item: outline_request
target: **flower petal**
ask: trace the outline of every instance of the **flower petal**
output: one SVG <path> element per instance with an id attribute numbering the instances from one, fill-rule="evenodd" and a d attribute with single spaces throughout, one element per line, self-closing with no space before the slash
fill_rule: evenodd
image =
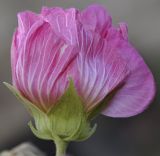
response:
<path id="1" fill-rule="evenodd" d="M 126 61 L 129 69 L 131 72 L 129 76 L 127 78 L 123 87 L 118 91 L 114 97 L 107 106 L 103 113 L 105 115 L 113 117 L 127 117 L 135 115 L 143 111 L 149 104 L 153 98 L 155 93 L 155 90 L 154 79 L 151 72 L 140 55 L 138 53 L 128 42 L 127 40 L 120 40 L 115 43 L 115 48 L 114 50 L 120 54 Z M 125 35 L 126 37 L 126 30 L 121 27 L 120 32 L 124 38 Z"/>
<path id="2" fill-rule="evenodd" d="M 62 95 L 67 84 L 67 79 L 60 84 L 57 79 L 63 76 L 65 80 L 67 78 L 67 74 L 64 74 L 67 69 L 69 65 L 73 60 L 75 56 L 75 50 L 70 46 L 65 44 L 65 42 L 56 36 L 51 27 L 48 23 L 41 23 L 41 24 L 31 28 L 23 44 L 23 51 L 18 57 L 16 69 L 17 69 L 16 74 L 17 78 L 19 81 L 20 91 L 31 101 L 42 109 L 46 111 L 48 110 L 50 106 L 54 103 L 58 96 Z M 58 82 L 58 86 L 54 85 Z M 56 86 L 58 89 L 55 89 Z M 60 87 L 63 89 L 59 89 Z"/>
<path id="3" fill-rule="evenodd" d="M 107 31 L 111 26 L 112 25 L 112 21 L 111 17 L 104 7 L 102 5 L 98 5 L 94 4 L 89 6 L 79 14 L 79 20 L 83 25 L 86 31 L 87 30 L 91 30 L 95 32 L 100 33 L 102 37 L 103 36 L 106 35 Z"/>
<path id="4" fill-rule="evenodd" d="M 34 23 L 38 21 L 39 19 L 40 21 L 40 17 L 36 14 L 30 11 L 23 11 L 25 12 L 18 13 L 18 24 L 19 28 L 18 26 L 19 32 L 24 33 L 26 32 L 27 33 Z"/>
<path id="5" fill-rule="evenodd" d="M 11 52 L 11 58 L 12 62 L 11 60 L 12 72 L 12 81 L 13 85 L 15 85 L 16 87 L 17 82 L 16 75 L 15 70 L 16 72 L 16 63 L 18 58 L 17 43 L 17 30 L 16 30 L 13 35 L 12 41 Z"/>
<path id="6" fill-rule="evenodd" d="M 75 80 L 77 89 L 82 98 L 83 102 L 84 102 L 87 109 L 88 110 L 92 109 L 93 108 L 109 93 L 116 87 L 122 83 L 128 73 L 128 71 L 126 67 L 126 62 L 121 58 L 119 54 L 114 52 L 112 49 L 112 44 L 111 42 L 107 42 L 97 34 L 93 33 L 90 31 L 85 31 L 82 27 L 82 29 L 79 35 L 80 50 L 79 55 L 77 59 L 77 65 L 73 70 L 72 74 Z M 78 71 L 76 73 L 76 69 L 77 67 Z"/>
<path id="7" fill-rule="evenodd" d="M 15 75 L 16 71 L 16 66 L 18 58 L 18 57 L 23 50 L 22 51 L 23 47 L 22 46 L 29 30 L 37 21 L 38 23 L 40 19 L 39 16 L 34 13 L 30 11 L 23 11 L 25 12 L 18 13 L 18 27 L 15 32 L 13 36 L 12 43 L 11 52 L 11 56 L 12 72 L 12 80 L 14 85 L 18 88 L 18 84 L 17 81 L 16 83 L 17 79 Z"/>
<path id="8" fill-rule="evenodd" d="M 77 41 L 77 33 L 76 18 L 76 14 L 77 10 L 75 8 L 71 8 L 66 10 L 64 10 L 61 8 L 55 7 L 57 8 L 46 8 L 46 7 L 42 9 L 42 13 L 41 11 L 43 17 L 46 22 L 50 23 L 50 24 L 52 27 L 57 36 L 58 36 L 65 40 L 67 43 L 72 44 L 76 43 Z"/>

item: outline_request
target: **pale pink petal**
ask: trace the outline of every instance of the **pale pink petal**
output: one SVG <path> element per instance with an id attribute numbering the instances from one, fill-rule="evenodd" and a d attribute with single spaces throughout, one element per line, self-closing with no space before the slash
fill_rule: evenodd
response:
<path id="1" fill-rule="evenodd" d="M 40 19 L 39 15 L 36 14 L 30 11 L 23 11 L 25 12 L 18 13 L 18 28 L 19 32 L 23 33 L 27 33 L 29 30 L 33 25 L 35 23 L 39 20 L 40 20 Z"/>
<path id="2" fill-rule="evenodd" d="M 126 23 L 120 23 L 119 26 L 120 27 L 119 30 L 120 33 L 125 40 L 128 40 L 128 27 Z"/>
<path id="3" fill-rule="evenodd" d="M 58 8 L 57 9 L 59 8 L 60 9 L 62 8 L 56 7 L 49 8 L 45 6 L 43 6 L 41 10 L 41 13 L 40 14 L 45 17 L 46 16 L 52 13 L 54 9 Z"/>
<path id="4" fill-rule="evenodd" d="M 150 103 L 154 96 L 155 92 L 155 88 L 154 79 L 151 72 L 140 55 L 138 53 L 128 42 L 129 41 L 122 40 L 127 38 L 126 37 L 126 29 L 125 27 L 121 25 L 120 28 L 120 34 L 121 34 L 123 38 L 124 39 L 115 39 L 115 46 L 114 51 L 117 52 L 126 60 L 128 68 L 129 68 L 131 73 L 130 74 L 127 78 L 122 88 L 118 91 L 114 97 L 107 106 L 103 113 L 105 115 L 113 117 L 127 117 L 135 115 L 143 111 Z"/>
<path id="5" fill-rule="evenodd" d="M 114 52 L 112 48 L 112 44 L 111 42 L 107 42 L 97 34 L 95 34 L 90 31 L 85 31 L 82 27 L 82 29 L 79 35 L 80 50 L 79 55 L 77 59 L 77 65 L 72 72 L 74 74 L 72 74 L 75 80 L 77 89 L 82 98 L 83 101 L 87 110 L 91 110 L 93 108 L 109 93 L 123 82 L 128 72 L 125 61 L 121 58 L 119 54 Z M 76 73 L 76 69 L 78 70 Z"/>
<path id="6" fill-rule="evenodd" d="M 75 56 L 75 50 L 70 46 L 65 44 L 65 42 L 56 36 L 51 27 L 49 23 L 43 23 L 39 24 L 35 24 L 35 26 L 30 29 L 25 40 L 23 44 L 23 52 L 19 57 L 16 68 L 17 68 L 17 75 L 21 92 L 31 101 L 41 107 L 45 111 L 49 109 L 50 106 L 54 104 L 58 94 L 59 96 L 63 94 L 64 90 L 60 92 L 59 90 L 54 88 L 55 84 L 60 82 L 56 80 L 62 76 L 64 76 L 68 81 L 67 75 L 63 74 L 67 69 L 67 68 Z M 66 81 L 65 81 L 58 85 L 64 89 L 65 89 L 66 85 Z"/>
<path id="7" fill-rule="evenodd" d="M 102 35 L 100 36 L 105 36 L 107 34 L 107 30 L 111 27 L 112 23 L 112 21 L 111 17 L 104 7 L 102 5 L 98 5 L 94 4 L 95 5 L 91 5 L 86 8 L 86 9 L 81 11 L 81 13 L 79 13 L 79 21 L 82 23 L 85 30 L 91 30 L 97 33 L 99 33 Z"/>
<path id="8" fill-rule="evenodd" d="M 23 45 L 25 41 L 25 39 L 31 27 L 35 25 L 41 19 L 34 13 L 29 11 L 25 11 L 25 12 L 18 13 L 18 25 L 19 25 L 14 34 L 13 37 L 11 51 L 11 56 L 12 72 L 12 80 L 14 85 L 18 88 L 19 88 L 18 83 L 17 84 L 18 79 L 16 75 L 16 70 L 17 72 L 16 65 L 18 64 L 22 64 L 20 57 L 24 50 L 24 46 Z M 21 68 L 19 67 L 21 69 L 22 69 L 22 65 Z"/>
<path id="9" fill-rule="evenodd" d="M 12 41 L 11 52 L 11 59 L 12 73 L 12 81 L 13 85 L 15 85 L 16 87 L 17 82 L 16 75 L 15 70 L 16 72 L 16 63 L 18 58 L 18 54 L 17 47 L 18 49 L 17 44 L 17 37 L 16 39 L 17 35 L 17 30 L 16 30 L 13 35 Z"/>
<path id="10" fill-rule="evenodd" d="M 61 8 L 55 7 L 57 8 L 45 8 L 47 7 L 43 8 L 41 13 L 45 21 L 49 23 L 52 27 L 57 36 L 63 39 L 68 43 L 71 44 L 75 44 L 77 41 L 77 31 L 76 18 L 76 14 L 77 10 L 75 8 L 71 8 L 66 10 L 64 10 Z"/>

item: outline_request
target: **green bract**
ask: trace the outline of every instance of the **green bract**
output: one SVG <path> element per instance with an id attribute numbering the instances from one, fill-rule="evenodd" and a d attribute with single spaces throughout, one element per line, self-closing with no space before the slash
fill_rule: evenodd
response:
<path id="1" fill-rule="evenodd" d="M 65 92 L 64 94 L 50 110 L 46 113 L 45 113 L 29 101 L 24 97 L 21 94 L 15 87 L 7 83 L 4 83 L 11 91 L 24 105 L 33 117 L 35 122 L 35 126 L 33 126 L 32 122 L 29 122 L 29 125 L 33 133 L 39 138 L 47 140 L 54 140 L 55 142 L 58 140 L 63 140 L 63 142 L 75 141 L 79 141 L 84 140 L 91 136 L 95 131 L 96 127 L 96 125 L 92 128 L 91 129 L 90 123 L 87 118 L 87 114 L 85 111 L 84 106 L 74 86 L 74 84 L 72 80 L 70 80 L 70 83 L 68 88 Z"/>

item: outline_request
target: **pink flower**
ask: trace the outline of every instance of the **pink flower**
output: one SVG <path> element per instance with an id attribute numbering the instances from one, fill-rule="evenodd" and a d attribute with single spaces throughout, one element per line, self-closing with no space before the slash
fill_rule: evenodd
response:
<path id="1" fill-rule="evenodd" d="M 89 111 L 93 109 L 108 95 L 114 91 L 116 91 L 116 93 L 103 110 L 103 114 L 112 117 L 128 117 L 142 112 L 149 104 L 153 98 L 155 91 L 154 80 L 151 72 L 140 55 L 128 41 L 128 31 L 125 23 L 121 23 L 118 28 L 113 26 L 111 17 L 101 5 L 92 5 L 84 10 L 80 11 L 74 8 L 67 9 L 65 10 L 59 7 L 51 8 L 42 8 L 41 14 L 36 14 L 30 11 L 26 11 L 18 14 L 18 27 L 14 35 L 11 52 L 12 70 L 13 85 L 19 90 L 22 95 L 38 107 L 45 112 L 50 108 L 55 105 L 57 100 L 63 95 L 68 85 L 68 80 L 70 76 L 73 80 L 76 88 L 84 104 L 86 111 Z"/>

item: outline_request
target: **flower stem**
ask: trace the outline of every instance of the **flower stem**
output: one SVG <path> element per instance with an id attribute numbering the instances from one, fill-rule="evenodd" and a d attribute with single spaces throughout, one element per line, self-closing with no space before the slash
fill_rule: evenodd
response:
<path id="1" fill-rule="evenodd" d="M 56 139 L 55 141 L 56 149 L 56 156 L 65 156 L 66 152 L 66 150 L 68 143 L 60 139 Z"/>

